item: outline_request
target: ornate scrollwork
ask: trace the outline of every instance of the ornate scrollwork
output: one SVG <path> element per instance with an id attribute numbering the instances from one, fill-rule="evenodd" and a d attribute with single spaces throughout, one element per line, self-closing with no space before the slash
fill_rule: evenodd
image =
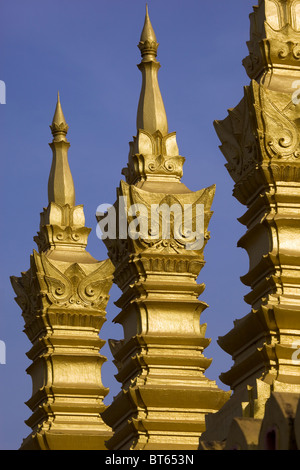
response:
<path id="1" fill-rule="evenodd" d="M 130 149 L 127 168 L 123 168 L 122 172 L 126 178 L 127 183 L 132 184 L 139 180 L 145 180 L 150 177 L 169 177 L 179 181 L 183 173 L 183 166 L 185 158 L 178 154 L 178 148 L 176 142 L 176 134 L 173 133 L 163 136 L 160 131 L 156 131 L 153 135 L 146 131 L 140 129 L 137 136 L 130 144 Z"/>
<path id="2" fill-rule="evenodd" d="M 90 308 L 99 310 L 105 308 L 108 300 L 108 294 L 112 281 L 113 266 L 109 260 L 97 263 L 93 272 L 87 272 L 77 263 L 72 263 L 65 269 L 57 266 L 54 261 L 50 261 L 44 253 L 39 254 L 34 251 L 32 264 L 30 270 L 25 273 L 22 273 L 22 277 L 11 277 L 13 287 L 17 295 L 16 300 L 22 310 L 26 324 L 37 315 L 38 306 L 47 308 L 53 305 L 62 308 Z"/>
<path id="3" fill-rule="evenodd" d="M 254 166 L 257 159 L 257 149 L 254 128 L 253 117 L 249 106 L 249 102 L 251 98 L 249 87 L 245 87 L 245 92 L 244 97 L 235 109 L 230 109 L 228 117 L 222 121 L 215 121 L 214 125 L 222 144 L 220 148 L 225 157 L 228 162 L 226 166 L 234 181 L 238 181 Z"/>
<path id="4" fill-rule="evenodd" d="M 183 253 L 202 252 L 205 244 L 209 238 L 207 228 L 211 215 L 210 208 L 214 194 L 214 186 L 198 191 L 178 195 L 174 194 L 152 193 L 137 188 L 122 181 L 119 193 L 127 202 L 125 223 L 126 239 L 116 237 L 111 239 L 107 237 L 104 241 L 108 249 L 109 255 L 115 266 L 117 266 L 132 253 L 168 253 Z M 115 204 L 118 209 L 115 215 L 118 219 L 119 204 Z M 136 210 L 131 212 L 132 207 Z"/>
<path id="5" fill-rule="evenodd" d="M 87 274 L 81 266 L 77 263 L 73 263 L 64 271 L 55 266 L 43 253 L 41 259 L 44 271 L 44 279 L 47 285 L 47 290 L 46 294 L 50 304 L 55 304 L 59 306 L 68 307 L 72 306 L 75 307 L 79 306 L 82 307 L 101 308 L 108 299 L 107 289 L 109 289 L 113 270 L 111 263 L 108 261 L 97 263 L 98 267 L 91 273 Z"/>
<path id="6" fill-rule="evenodd" d="M 90 229 L 86 227 L 78 227 L 51 225 L 45 225 L 47 226 L 42 226 L 40 230 L 37 235 L 34 239 L 38 247 L 40 252 L 59 245 L 81 245 L 84 249 L 87 244 L 87 239 L 90 232 Z"/>
<path id="7" fill-rule="evenodd" d="M 254 96 L 259 135 L 261 136 L 260 141 L 261 152 L 266 158 L 288 160 L 292 161 L 299 158 L 300 154 L 300 139 L 299 135 L 300 127 L 298 117 L 293 115 L 293 111 L 296 106 L 292 101 L 292 97 L 287 94 L 269 90 L 255 82 L 252 84 Z"/>
<path id="8" fill-rule="evenodd" d="M 298 19 L 299 15 L 296 10 L 300 5 L 293 0 L 280 1 L 274 0 L 266 0 L 259 5 L 250 16 L 251 24 L 251 36 L 248 42 L 249 56 L 244 59 L 243 63 L 248 74 L 251 79 L 258 79 L 262 72 L 285 65 L 294 67 L 299 65 L 300 55 L 299 47 L 300 39 L 299 21 Z"/>

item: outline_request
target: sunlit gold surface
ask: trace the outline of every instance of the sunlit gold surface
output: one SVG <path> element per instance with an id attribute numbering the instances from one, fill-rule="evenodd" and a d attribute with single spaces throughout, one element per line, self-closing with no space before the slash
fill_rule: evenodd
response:
<path id="1" fill-rule="evenodd" d="M 16 300 L 21 308 L 25 323 L 25 332 L 32 343 L 28 356 L 32 363 L 27 370 L 32 379 L 32 397 L 26 402 L 33 413 L 25 423 L 32 428 L 32 432 L 23 442 L 21 450 L 80 450 L 105 449 L 105 442 L 111 435 L 111 430 L 102 420 L 101 413 L 105 408 L 103 401 L 109 390 L 103 386 L 101 378 L 101 367 L 106 358 L 98 353 L 105 342 L 99 338 L 98 334 L 105 320 L 105 311 L 109 290 L 112 284 L 113 266 L 109 260 L 98 262 L 86 250 L 87 240 L 90 229 L 85 227 L 85 220 L 82 206 L 75 206 L 75 195 L 73 181 L 69 166 L 67 153 L 69 146 L 66 137 L 68 128 L 58 99 L 56 109 L 51 128 L 53 135 L 53 141 L 50 145 L 53 152 L 53 161 L 49 179 L 49 204 L 41 215 L 40 231 L 35 239 L 40 252 L 34 251 L 31 256 L 30 269 L 21 276 L 11 278 L 13 287 L 17 295 Z"/>
<path id="2" fill-rule="evenodd" d="M 50 145 L 53 152 L 53 158 L 48 185 L 48 195 L 49 203 L 54 202 L 62 206 L 68 204 L 71 206 L 75 206 L 75 192 L 73 180 L 68 161 L 68 150 L 70 145 L 66 138 L 68 127 L 61 106 L 59 95 L 58 95 L 57 103 L 52 123 L 50 127 L 53 135 L 53 141 Z"/>
<path id="3" fill-rule="evenodd" d="M 109 342 L 118 372 L 116 378 L 122 385 L 122 390 L 102 415 L 104 420 L 112 429 L 114 434 L 107 444 L 108 449 L 147 449 L 198 449 L 200 435 L 205 430 L 205 415 L 220 409 L 230 395 L 219 389 L 214 381 L 208 380 L 203 374 L 212 361 L 202 354 L 211 340 L 205 338 L 206 325 L 200 325 L 200 315 L 208 305 L 197 299 L 206 286 L 197 284 L 196 279 L 204 264 L 203 249 L 187 250 L 184 244 L 172 236 L 168 239 L 159 238 L 154 242 L 146 238 L 105 240 L 109 256 L 115 267 L 114 281 L 123 292 L 117 303 L 120 311 L 114 321 L 123 326 L 124 339 Z M 192 193 L 181 181 L 184 159 L 179 153 L 175 133 L 168 134 L 167 120 L 157 81 L 158 64 L 156 60 L 157 41 L 147 13 L 139 47 L 143 58 L 139 67 L 142 71 L 142 88 L 138 110 L 137 125 L 137 135 L 131 143 L 127 168 L 123 170 L 127 182 L 121 180 L 115 205 L 119 219 L 121 196 L 126 197 L 128 207 L 134 204 L 142 204 L 147 208 L 154 204 L 166 203 L 170 207 L 174 204 L 203 204 L 205 209 L 205 245 L 209 237 L 208 224 L 212 214 L 210 210 L 215 190 L 214 186 Z"/>
<path id="4" fill-rule="evenodd" d="M 148 208 L 153 204 L 204 205 L 204 246 L 190 250 L 172 234 L 168 239 L 148 237 L 105 239 L 109 260 L 98 262 L 86 250 L 89 230 L 85 225 L 83 207 L 75 204 L 74 184 L 68 161 L 67 124 L 62 110 L 59 95 L 51 127 L 53 160 L 48 183 L 49 204 L 41 214 L 40 230 L 35 238 L 38 248 L 31 256 L 30 269 L 19 277 L 10 278 L 25 320 L 25 332 L 32 343 L 28 356 L 32 362 L 28 369 L 33 385 L 32 396 L 27 403 L 33 413 L 27 421 L 33 432 L 22 443 L 22 449 L 172 450 L 181 449 L 247 450 L 266 449 L 270 445 L 268 432 L 276 426 L 278 448 L 293 450 L 300 447 L 300 363 L 292 358 L 300 339 L 300 105 L 295 98 L 295 82 L 300 81 L 300 0 L 260 0 L 252 15 L 248 57 L 243 62 L 252 83 L 245 88 L 243 98 L 224 120 L 214 122 L 227 168 L 234 181 L 234 195 L 247 209 L 240 221 L 247 231 L 238 244 L 249 254 L 249 272 L 241 278 L 250 289 L 244 300 L 252 307 L 250 313 L 234 323 L 234 328 L 217 342 L 233 359 L 233 367 L 220 377 L 233 393 L 220 390 L 215 382 L 206 378 L 204 373 L 212 361 L 202 354 L 211 340 L 205 338 L 206 325 L 200 325 L 200 317 L 208 304 L 198 299 L 206 287 L 196 281 L 204 263 L 204 248 L 209 239 L 208 229 L 215 189 L 214 185 L 192 193 L 181 181 L 184 159 L 179 153 L 175 132 L 169 133 L 166 113 L 158 82 L 157 39 L 147 11 L 140 40 L 142 84 L 137 114 L 137 132 L 130 145 L 127 167 L 122 170 L 125 180 L 120 182 L 114 207 L 119 221 L 122 209 L 121 198 L 126 198 L 128 208 L 138 203 Z M 120 311 L 114 321 L 123 327 L 123 340 L 108 340 L 122 389 L 107 408 L 102 402 L 109 390 L 102 385 L 101 367 L 106 358 L 98 353 L 104 343 L 99 337 L 113 279 L 123 293 L 116 304 Z"/>
<path id="5" fill-rule="evenodd" d="M 300 339 L 300 136 L 300 104 L 295 98 L 295 81 L 300 81 L 300 32 L 299 15 L 300 1 L 265 0 L 259 2 L 250 16 L 251 24 L 251 37 L 248 43 L 249 55 L 243 62 L 252 83 L 244 89 L 244 97 L 237 107 L 230 110 L 227 118 L 214 124 L 222 144 L 221 149 L 227 161 L 226 166 L 235 183 L 233 195 L 248 209 L 239 220 L 247 229 L 238 246 L 245 248 L 249 256 L 249 272 L 242 277 L 242 282 L 251 289 L 244 299 L 251 307 L 250 314 L 234 322 L 233 330 L 218 340 L 221 347 L 233 357 L 234 363 L 229 371 L 221 375 L 221 380 L 230 386 L 234 392 L 232 397 L 220 412 L 207 418 L 207 430 L 202 439 L 221 441 L 227 437 L 233 417 L 244 417 L 263 419 L 265 411 L 265 404 L 272 391 L 300 393 L 300 363 L 292 358 Z"/>
<path id="6" fill-rule="evenodd" d="M 142 73 L 142 87 L 139 102 L 137 116 L 137 129 L 142 129 L 147 130 L 150 134 L 154 134 L 156 131 L 160 131 L 163 135 L 168 133 L 168 124 L 164 105 L 159 87 L 157 75 L 160 65 L 156 58 L 158 45 L 154 31 L 149 18 L 148 7 L 146 7 L 146 14 L 145 21 L 139 44 L 138 46 L 141 52 L 142 60 L 139 66 L 138 66 Z"/>

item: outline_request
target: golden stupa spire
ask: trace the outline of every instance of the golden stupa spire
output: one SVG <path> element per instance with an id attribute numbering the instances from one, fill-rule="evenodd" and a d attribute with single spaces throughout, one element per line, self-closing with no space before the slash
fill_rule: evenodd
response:
<path id="1" fill-rule="evenodd" d="M 130 145 L 127 168 L 122 170 L 127 182 L 122 180 L 117 191 L 117 199 L 113 207 L 119 224 L 117 236 L 104 236 L 103 240 L 108 250 L 108 255 L 115 267 L 114 282 L 122 289 L 122 294 L 115 304 L 120 310 L 114 321 L 123 327 L 124 339 L 108 341 L 118 372 L 115 377 L 122 385 L 122 390 L 113 400 L 112 404 L 101 415 L 105 423 L 112 428 L 113 436 L 106 444 L 108 450 L 198 449 L 199 438 L 205 427 L 205 417 L 208 412 L 217 411 L 229 398 L 228 393 L 220 390 L 215 383 L 206 378 L 204 374 L 212 360 L 205 358 L 203 351 L 211 341 L 205 337 L 205 325 L 200 325 L 200 316 L 208 305 L 198 299 L 206 286 L 198 284 L 196 280 L 205 263 L 203 251 L 208 237 L 208 224 L 212 214 L 210 209 L 214 196 L 215 186 L 192 192 L 181 181 L 184 158 L 179 155 L 175 132 L 168 133 L 167 119 L 157 80 L 158 63 L 156 57 L 158 44 L 149 17 L 147 8 L 145 21 L 139 44 L 143 60 L 139 66 L 144 77 L 137 117 L 137 133 Z M 183 226 L 185 232 L 188 218 L 194 230 L 198 220 L 203 220 L 200 238 L 196 234 L 194 247 L 187 246 L 187 233 L 179 240 L 178 234 Z M 106 224 L 110 213 L 98 218 L 103 228 Z M 138 220 L 131 216 L 133 207 L 139 213 Z M 132 228 L 137 221 L 140 233 L 133 233 Z M 193 208 L 186 218 L 186 206 Z M 199 215 L 197 208 L 203 208 L 203 214 Z"/>
<path id="2" fill-rule="evenodd" d="M 219 346 L 233 358 L 233 364 L 229 370 L 221 374 L 220 380 L 232 389 L 232 396 L 224 409 L 207 417 L 207 431 L 201 438 L 208 442 L 227 442 L 225 449 L 234 443 L 235 448 L 246 449 L 263 450 L 268 448 L 268 438 L 265 429 L 271 430 L 268 419 L 268 408 L 273 392 L 300 397 L 300 361 L 296 359 L 300 337 L 300 249 L 299 238 L 300 216 L 300 108 L 295 94 L 300 78 L 299 45 L 300 41 L 299 0 L 260 0 L 250 15 L 250 39 L 247 43 L 249 54 L 243 62 L 251 82 L 244 89 L 244 96 L 236 106 L 229 109 L 227 117 L 214 123 L 221 144 L 220 148 L 227 162 L 226 167 L 234 182 L 233 196 L 245 207 L 245 212 L 238 220 L 245 228 L 245 233 L 238 242 L 238 246 L 245 249 L 249 257 L 249 270 L 240 279 L 250 290 L 243 298 L 249 306 L 249 313 L 235 321 L 231 330 L 217 339 Z M 276 430 L 275 448 L 283 449 L 281 439 L 285 432 L 275 425 L 276 419 L 271 424 Z M 233 441 L 231 431 L 240 428 L 244 441 Z M 293 416 L 291 404 L 280 404 L 280 410 L 289 409 L 289 416 Z"/>
<path id="3" fill-rule="evenodd" d="M 114 268 L 110 260 L 98 261 L 86 250 L 90 228 L 86 227 L 83 205 L 75 205 L 74 185 L 68 162 L 68 149 L 70 145 L 66 138 L 68 127 L 61 106 L 59 94 L 51 127 L 53 140 L 50 146 L 53 152 L 53 160 L 48 185 L 49 203 L 40 214 L 40 230 L 34 238 L 39 250 L 34 250 L 30 258 L 30 268 L 19 276 L 11 276 L 11 282 L 16 294 L 16 300 L 21 308 L 25 323 L 24 330 L 32 344 L 28 357 L 32 362 L 27 370 L 32 379 L 32 397 L 26 402 L 32 413 L 26 423 L 32 430 L 21 446 L 21 450 L 80 450 L 106 450 L 105 442 L 112 436 L 111 430 L 102 420 L 101 413 L 107 408 L 103 401 L 109 390 L 101 382 L 101 366 L 107 359 L 99 353 L 105 341 L 99 338 L 100 329 L 105 321 L 105 310 L 109 297 L 109 291 L 112 284 Z"/>
<path id="4" fill-rule="evenodd" d="M 66 138 L 68 127 L 61 106 L 59 93 L 58 91 L 57 103 L 52 123 L 50 126 L 53 136 L 53 140 L 50 146 L 53 152 L 53 160 L 48 183 L 48 195 L 49 203 L 53 202 L 59 205 L 63 206 L 67 204 L 71 206 L 75 206 L 75 190 L 72 176 L 68 161 L 68 149 L 70 145 Z"/>
<path id="5" fill-rule="evenodd" d="M 142 55 L 145 53 L 147 48 L 146 44 L 147 40 L 150 44 L 151 42 L 152 49 L 148 50 L 148 54 L 152 55 L 156 58 L 158 45 L 155 33 L 150 20 L 148 8 L 148 6 L 146 3 L 146 13 L 144 25 L 141 35 L 140 40 L 139 47 L 141 51 Z"/>
<path id="6" fill-rule="evenodd" d="M 138 46 L 141 52 L 142 60 L 138 66 L 142 73 L 142 88 L 139 101 L 137 116 L 137 130 L 141 129 L 153 134 L 159 130 L 163 136 L 168 134 L 168 127 L 167 118 L 164 105 L 159 87 L 157 75 L 160 65 L 156 59 L 158 44 L 149 16 L 148 7 L 146 4 L 146 13 L 144 25 Z"/>
<path id="7" fill-rule="evenodd" d="M 52 125 L 50 126 L 53 136 L 56 140 L 61 140 L 63 137 L 65 141 L 66 139 L 66 135 L 68 131 L 68 126 L 65 119 L 62 109 L 60 99 L 59 91 L 58 90 L 57 97 L 57 102 L 55 111 L 52 122 Z"/>

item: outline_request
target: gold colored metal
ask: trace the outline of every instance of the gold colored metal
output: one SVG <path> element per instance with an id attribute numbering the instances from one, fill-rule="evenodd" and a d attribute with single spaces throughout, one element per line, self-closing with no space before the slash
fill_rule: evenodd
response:
<path id="1" fill-rule="evenodd" d="M 33 414 L 26 422 L 32 429 L 31 433 L 23 442 L 21 450 L 106 450 L 105 442 L 112 434 L 110 429 L 101 419 L 101 412 L 106 408 L 103 401 L 109 390 L 103 386 L 101 378 L 101 367 L 106 358 L 98 353 L 106 341 L 99 339 L 99 332 L 105 320 L 105 309 L 109 298 L 108 294 L 111 287 L 114 268 L 110 260 L 97 261 L 85 250 L 90 229 L 86 228 L 83 207 L 75 205 L 75 194 L 73 181 L 68 162 L 67 152 L 70 144 L 65 140 L 68 128 L 63 113 L 58 95 L 57 105 L 51 128 L 54 138 L 50 146 L 53 152 L 53 161 L 49 179 L 49 204 L 41 215 L 40 231 L 35 239 L 40 252 L 34 251 L 31 256 L 30 269 L 19 277 L 11 277 L 13 287 L 17 295 L 16 300 L 21 308 L 25 323 L 25 332 L 32 343 L 28 356 L 33 362 L 26 371 L 31 375 L 33 387 L 32 396 L 27 403 Z"/>
<path id="2" fill-rule="evenodd" d="M 146 14 L 145 21 L 139 44 L 138 46 L 141 52 L 142 60 L 138 67 L 141 70 L 143 79 L 141 92 L 138 106 L 137 119 L 137 129 L 142 129 L 147 130 L 150 134 L 154 134 L 156 131 L 160 131 L 163 137 L 168 133 L 168 123 L 165 109 L 158 82 L 158 78 L 157 76 L 160 65 L 156 58 L 158 45 L 154 31 L 149 18 L 148 7 L 146 7 Z"/>
<path id="3" fill-rule="evenodd" d="M 53 152 L 53 160 L 48 183 L 48 195 L 49 203 L 54 202 L 62 206 L 68 204 L 71 206 L 75 206 L 75 192 L 73 180 L 68 161 L 68 150 L 70 145 L 66 138 L 68 127 L 63 114 L 60 101 L 59 92 L 57 102 L 52 124 L 50 127 L 53 135 L 53 141 L 50 145 Z"/>
<path id="4" fill-rule="evenodd" d="M 292 358 L 300 342 L 300 135 L 300 101 L 296 92 L 300 87 L 300 24 L 299 20 L 300 0 L 267 0 L 259 2 L 250 16 L 251 24 L 251 37 L 248 43 L 249 55 L 243 62 L 252 83 L 245 88 L 244 97 L 237 107 L 230 110 L 227 118 L 214 124 L 222 144 L 221 149 L 227 161 L 227 168 L 234 181 L 234 195 L 248 210 L 239 220 L 248 230 L 238 243 L 249 254 L 249 272 L 242 277 L 242 282 L 252 289 L 244 298 L 251 307 L 250 313 L 234 323 L 233 329 L 218 341 L 220 346 L 233 357 L 234 363 L 231 369 L 221 375 L 221 380 L 232 388 L 234 394 L 221 411 L 207 418 L 207 430 L 201 439 L 206 440 L 223 441 L 228 434 L 230 424 L 235 417 L 263 419 L 265 411 L 265 404 L 272 392 L 288 392 L 296 394 L 300 392 L 300 362 Z"/>
<path id="5" fill-rule="evenodd" d="M 215 382 L 206 378 L 205 372 L 212 362 L 202 354 L 211 341 L 205 337 L 206 325 L 200 325 L 200 317 L 208 304 L 198 299 L 206 287 L 196 281 L 204 264 L 204 249 L 210 237 L 208 229 L 215 190 L 214 186 L 191 192 L 181 181 L 185 159 L 179 153 L 175 132 L 169 133 L 166 113 L 158 83 L 157 39 L 146 8 L 145 22 L 140 39 L 142 86 L 137 114 L 137 133 L 130 145 L 127 167 L 122 170 L 126 180 L 120 182 L 114 207 L 119 232 L 117 237 L 104 239 L 110 260 L 96 261 L 86 250 L 90 229 L 86 227 L 83 206 L 75 204 L 74 184 L 68 161 L 67 125 L 61 106 L 59 94 L 51 127 L 53 160 L 48 183 L 49 204 L 41 214 L 39 232 L 35 238 L 38 248 L 31 256 L 29 270 L 11 279 L 25 323 L 25 332 L 32 344 L 28 357 L 32 362 L 27 371 L 32 378 L 32 396 L 27 403 L 33 414 L 26 422 L 33 430 L 20 447 L 25 450 L 235 450 L 295 450 L 300 448 L 300 363 L 298 355 L 300 338 L 300 0 L 260 0 L 250 17 L 251 25 L 248 57 L 243 62 L 252 83 L 245 88 L 243 98 L 224 120 L 214 122 L 227 168 L 234 181 L 234 195 L 248 210 L 239 220 L 248 230 L 238 243 L 249 254 L 249 271 L 241 280 L 251 289 L 244 299 L 251 307 L 250 313 L 234 323 L 233 329 L 218 341 L 221 347 L 233 357 L 234 366 L 220 377 L 231 389 L 230 393 L 220 390 Z M 123 293 L 116 303 L 120 310 L 114 321 L 123 327 L 124 339 L 109 341 L 122 389 L 107 408 L 102 401 L 109 391 L 102 385 L 101 368 L 106 358 L 98 353 L 105 342 L 98 337 L 105 318 L 109 293 L 113 280 Z M 171 209 L 176 207 L 182 215 L 186 206 L 191 206 L 193 230 L 199 216 L 194 208 L 203 207 L 203 244 L 188 247 L 188 237 L 174 233 L 179 214 Z M 170 208 L 169 237 L 163 234 L 153 237 L 153 206 Z M 141 232 L 141 217 L 139 237 L 130 236 L 130 226 L 135 221 L 130 209 L 142 207 L 146 212 L 151 229 Z M 124 220 L 126 233 L 120 234 Z"/>
<path id="6" fill-rule="evenodd" d="M 126 200 L 126 215 L 130 207 L 139 204 L 146 208 L 149 214 L 152 204 L 183 207 L 186 203 L 194 207 L 198 204 L 204 204 L 204 247 L 187 251 L 186 241 L 177 239 L 172 231 L 169 238 L 158 237 L 154 242 L 150 236 L 134 239 L 127 234 L 124 238 L 104 239 L 109 256 L 115 267 L 114 281 L 123 292 L 117 303 L 120 311 L 114 321 L 123 326 L 124 340 L 109 340 L 110 346 L 118 372 L 116 378 L 122 385 L 122 390 L 102 414 L 103 419 L 112 429 L 114 434 L 107 444 L 109 450 L 198 449 L 200 435 L 205 429 L 205 416 L 220 409 L 228 399 L 230 394 L 219 389 L 214 381 L 207 379 L 204 374 L 212 361 L 202 354 L 211 340 L 205 338 L 206 325 L 200 325 L 200 315 L 208 305 L 197 299 L 205 288 L 204 284 L 198 285 L 197 278 L 204 264 L 203 249 L 209 238 L 208 225 L 212 213 L 210 209 L 215 191 L 214 186 L 195 192 L 190 191 L 181 181 L 184 158 L 179 155 L 175 133 L 168 133 L 166 116 L 157 81 L 158 64 L 156 60 L 157 41 L 146 10 L 146 20 L 139 45 L 143 59 L 139 67 L 143 74 L 142 89 L 137 118 L 137 135 L 131 143 L 127 168 L 123 170 L 127 182 L 121 180 L 115 205 L 118 221 L 124 214 L 121 201 Z M 126 230 L 132 221 L 128 216 Z"/>

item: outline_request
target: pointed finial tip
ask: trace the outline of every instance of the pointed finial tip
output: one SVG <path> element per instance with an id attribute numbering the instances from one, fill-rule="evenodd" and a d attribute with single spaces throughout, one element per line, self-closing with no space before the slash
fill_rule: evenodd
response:
<path id="1" fill-rule="evenodd" d="M 60 99 L 60 95 L 58 90 L 57 95 L 57 102 L 55 111 L 52 122 L 52 125 L 50 126 L 53 136 L 57 134 L 62 134 L 66 135 L 68 130 L 68 126 L 65 119 L 62 109 Z"/>
<path id="2" fill-rule="evenodd" d="M 148 7 L 148 3 L 146 3 L 146 12 L 144 24 L 142 32 L 140 38 L 140 42 L 138 46 L 142 52 L 142 56 L 145 52 L 148 54 L 156 56 L 157 50 L 158 45 L 155 33 L 150 20 Z"/>

